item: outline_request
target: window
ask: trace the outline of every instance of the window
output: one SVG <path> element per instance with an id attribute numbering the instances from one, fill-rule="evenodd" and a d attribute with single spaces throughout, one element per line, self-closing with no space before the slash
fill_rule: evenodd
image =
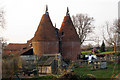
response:
<path id="1" fill-rule="evenodd" d="M 32 46 L 32 42 L 28 45 L 31 46 Z"/>
<path id="2" fill-rule="evenodd" d="M 62 32 L 62 36 L 64 36 L 64 32 Z"/>

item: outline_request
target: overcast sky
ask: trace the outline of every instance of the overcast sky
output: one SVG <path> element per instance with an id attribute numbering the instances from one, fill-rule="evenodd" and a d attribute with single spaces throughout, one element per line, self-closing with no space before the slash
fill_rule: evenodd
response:
<path id="1" fill-rule="evenodd" d="M 120 0 L 0 0 L 0 8 L 4 8 L 5 12 L 6 24 L 6 29 L 4 35 L 5 39 L 6 37 L 8 42 L 23 43 L 32 38 L 33 37 L 36 30 L 38 26 L 42 16 L 45 12 L 45 7 L 46 3 L 48 5 L 48 9 L 50 17 L 54 26 L 55 22 L 58 29 L 61 25 L 64 17 L 66 14 L 67 7 L 69 7 L 70 15 L 71 16 L 80 13 L 87 14 L 95 19 L 94 24 L 96 28 L 94 34 L 100 37 L 102 36 L 101 30 L 103 24 L 104 26 L 105 21 L 108 21 L 113 22 L 116 18 L 117 20 L 118 14 L 118 1 Z"/>

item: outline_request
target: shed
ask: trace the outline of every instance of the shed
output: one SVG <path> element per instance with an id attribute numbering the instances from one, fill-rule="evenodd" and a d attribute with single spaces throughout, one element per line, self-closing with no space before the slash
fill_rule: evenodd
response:
<path id="1" fill-rule="evenodd" d="M 41 56 L 40 61 L 39 59 L 38 65 L 39 73 L 42 74 L 55 74 L 57 71 L 58 63 L 55 57 L 56 56 Z"/>

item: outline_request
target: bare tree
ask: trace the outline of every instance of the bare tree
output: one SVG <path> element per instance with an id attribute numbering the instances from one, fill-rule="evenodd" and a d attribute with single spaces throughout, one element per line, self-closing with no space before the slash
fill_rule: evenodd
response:
<path id="1" fill-rule="evenodd" d="M 5 23 L 6 25 L 5 20 L 5 16 L 4 18 L 5 14 L 5 13 L 3 9 L 0 9 L 0 41 L 2 44 L 2 49 L 3 47 L 6 42 L 6 41 L 2 35 L 3 28 L 4 30 L 6 26 Z"/>
<path id="2" fill-rule="evenodd" d="M 93 32 L 94 27 L 92 23 L 94 21 L 93 17 L 90 17 L 86 14 L 77 14 L 75 17 L 74 15 L 72 16 L 73 24 L 75 27 L 80 39 L 80 45 L 82 45 L 82 44 L 85 40 L 88 35 L 89 34 Z"/>
<path id="3" fill-rule="evenodd" d="M 117 49 L 120 50 L 120 17 L 118 20 L 117 18 L 114 22 L 115 31 L 117 34 Z"/>
<path id="4" fill-rule="evenodd" d="M 0 9 L 0 80 L 2 77 L 2 53 L 1 55 L 5 41 L 2 35 L 2 31 L 5 27 L 5 22 L 4 13 L 3 9 Z"/>
<path id="5" fill-rule="evenodd" d="M 2 59 L 2 67 L 3 65 L 2 70 L 2 78 L 7 78 L 12 79 L 15 75 L 18 79 L 19 78 L 18 74 L 19 72 L 19 68 L 23 65 L 21 63 L 21 59 L 19 55 L 13 55 L 3 54 Z"/>
<path id="6" fill-rule="evenodd" d="M 3 9 L 0 9 L 0 26 L 3 30 L 5 27 L 5 18 L 4 17 L 5 13 Z"/>
<path id="7" fill-rule="evenodd" d="M 114 26 L 116 30 L 115 30 L 119 35 L 120 33 L 120 19 L 116 19 L 114 22 Z"/>
<path id="8" fill-rule="evenodd" d="M 117 34 L 116 34 L 116 30 L 113 24 L 111 24 L 107 22 L 106 22 L 104 27 L 106 27 L 106 34 L 105 31 L 103 30 L 103 37 L 104 39 L 108 43 L 109 46 L 114 46 L 114 52 L 116 48 L 116 44 L 117 44 Z M 105 29 L 105 28 L 102 28 Z M 107 35 L 105 36 L 105 35 Z M 107 36 L 107 37 L 106 37 Z"/>

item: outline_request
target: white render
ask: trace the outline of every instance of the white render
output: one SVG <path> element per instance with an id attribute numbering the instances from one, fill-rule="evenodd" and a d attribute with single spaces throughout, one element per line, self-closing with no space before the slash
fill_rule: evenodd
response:
<path id="1" fill-rule="evenodd" d="M 23 60 L 28 61 L 34 61 L 35 59 L 35 55 L 22 55 L 20 56 Z"/>
<path id="2" fill-rule="evenodd" d="M 2 44 L 0 40 L 0 80 L 2 79 Z"/>
<path id="3" fill-rule="evenodd" d="M 120 0 L 118 3 L 118 18 L 120 18 Z"/>
<path id="4" fill-rule="evenodd" d="M 120 0 L 118 3 L 118 19 L 120 19 Z M 118 40 L 117 46 L 120 46 L 120 34 L 118 34 L 118 35 L 117 42 Z"/>

